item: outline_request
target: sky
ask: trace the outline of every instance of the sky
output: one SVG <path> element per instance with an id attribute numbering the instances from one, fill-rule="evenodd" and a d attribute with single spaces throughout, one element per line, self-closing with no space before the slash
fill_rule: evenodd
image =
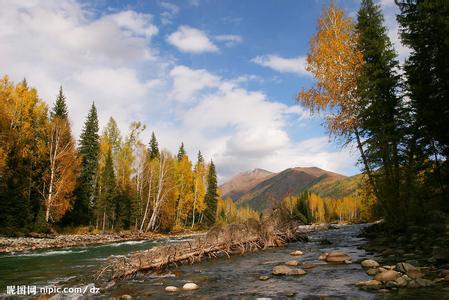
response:
<path id="1" fill-rule="evenodd" d="M 314 166 L 348 175 L 359 173 L 357 150 L 352 146 L 343 147 L 327 134 L 321 116 L 311 115 L 295 102 L 295 96 L 301 89 L 313 86 L 313 77 L 305 70 L 305 62 L 310 38 L 315 34 L 317 21 L 328 0 L 244 0 L 158 0 L 122 1 L 30 0 L 24 1 L 0 0 L 0 76 L 7 75 L 16 83 L 26 77 L 28 84 L 37 89 L 40 97 L 51 106 L 61 85 L 66 96 L 73 132 L 78 137 L 93 100 L 97 107 L 101 128 L 105 125 L 111 115 L 117 122 L 124 137 L 132 121 L 140 121 L 147 126 L 141 137 L 147 143 L 153 130 L 161 148 L 175 153 L 183 141 L 187 152 L 194 162 L 199 149 L 207 160 L 214 160 L 221 183 L 237 173 L 260 167 L 275 172 L 291 167 Z M 395 18 L 397 11 L 393 0 L 380 0 L 380 4 L 384 13 L 388 33 L 402 62 L 409 51 L 400 45 Z M 359 0 L 336 0 L 349 16 L 355 17 L 359 4 Z"/>

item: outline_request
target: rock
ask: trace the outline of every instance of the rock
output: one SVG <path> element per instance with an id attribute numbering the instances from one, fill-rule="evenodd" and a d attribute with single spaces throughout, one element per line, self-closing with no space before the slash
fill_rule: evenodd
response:
<path id="1" fill-rule="evenodd" d="M 302 266 L 304 269 L 308 269 L 315 268 L 316 266 L 315 264 L 308 262 L 304 262 L 302 265 Z"/>
<path id="2" fill-rule="evenodd" d="M 295 260 L 290 260 L 291 261 L 287 261 L 285 264 L 285 265 L 290 266 L 297 266 L 301 264 L 299 261 Z"/>
<path id="3" fill-rule="evenodd" d="M 125 294 L 123 295 L 121 295 L 119 299 L 126 300 L 132 299 L 132 296 Z"/>
<path id="4" fill-rule="evenodd" d="M 393 281 L 402 275 L 398 272 L 393 270 L 387 270 L 387 271 L 377 274 L 374 279 L 378 281 L 384 282 Z"/>
<path id="5" fill-rule="evenodd" d="M 165 286 L 165 291 L 168 292 L 177 292 L 179 289 L 177 287 L 173 286 L 167 286 L 166 288 Z"/>
<path id="6" fill-rule="evenodd" d="M 390 292 L 389 291 L 388 289 L 379 289 L 379 292 L 386 293 Z"/>
<path id="7" fill-rule="evenodd" d="M 322 239 L 319 241 L 320 245 L 330 245 L 333 243 L 327 239 Z"/>
<path id="8" fill-rule="evenodd" d="M 396 280 L 397 286 L 399 287 L 403 287 L 407 286 L 408 281 L 405 277 L 404 279 L 404 276 L 400 276 L 402 277 L 398 277 Z"/>
<path id="9" fill-rule="evenodd" d="M 193 283 L 189 282 L 191 283 L 187 283 L 183 285 L 183 290 L 195 290 L 199 288 L 197 284 Z"/>
<path id="10" fill-rule="evenodd" d="M 423 277 L 424 275 L 420 270 L 416 269 L 412 269 L 405 273 L 410 277 L 410 278 L 415 279 Z"/>
<path id="11" fill-rule="evenodd" d="M 396 281 L 388 281 L 385 285 L 386 288 L 390 289 L 398 287 L 398 285 Z"/>
<path id="12" fill-rule="evenodd" d="M 372 289 L 376 289 L 380 288 L 381 284 L 382 283 L 376 280 L 369 280 L 367 281 L 363 281 L 356 283 L 356 286 L 364 288 Z"/>
<path id="13" fill-rule="evenodd" d="M 381 267 L 385 268 L 384 269 L 388 270 L 392 270 L 396 267 L 388 265 L 385 265 Z"/>
<path id="14" fill-rule="evenodd" d="M 263 275 L 259 277 L 259 280 L 264 281 L 266 281 L 270 279 L 270 277 L 268 276 Z"/>
<path id="15" fill-rule="evenodd" d="M 379 263 L 374 260 L 368 259 L 367 260 L 363 260 L 361 263 L 361 266 L 365 268 L 375 268 L 379 267 Z"/>
<path id="16" fill-rule="evenodd" d="M 325 261 L 328 255 L 328 253 L 324 253 L 322 254 L 317 258 L 320 260 L 321 260 Z"/>
<path id="17" fill-rule="evenodd" d="M 378 270 L 379 273 L 385 272 L 388 270 L 382 267 L 379 267 Z"/>
<path id="18" fill-rule="evenodd" d="M 407 288 L 418 288 L 420 287 L 418 283 L 414 280 L 410 281 L 409 281 L 407 285 Z"/>
<path id="19" fill-rule="evenodd" d="M 352 261 L 352 258 L 348 255 L 345 253 L 341 251 L 332 251 L 334 252 L 330 252 L 326 257 L 326 262 L 337 263 L 346 263 L 346 261 Z"/>
<path id="20" fill-rule="evenodd" d="M 284 265 L 279 265 L 281 266 L 275 266 L 272 271 L 272 274 L 275 275 L 303 275 L 307 273 L 304 270 L 300 269 L 293 269 L 289 267 Z"/>
<path id="21" fill-rule="evenodd" d="M 294 251 L 293 251 L 289 254 L 292 256 L 301 256 L 305 254 L 301 251 L 299 250 L 298 250 Z"/>
<path id="22" fill-rule="evenodd" d="M 428 287 L 433 285 L 433 282 L 431 280 L 420 278 L 418 278 L 415 280 L 417 284 L 421 287 Z"/>
<path id="23" fill-rule="evenodd" d="M 371 269 L 368 269 L 366 273 L 371 276 L 375 276 L 378 272 L 378 270 L 374 268 L 369 268 Z"/>
<path id="24" fill-rule="evenodd" d="M 416 267 L 411 264 L 403 262 L 401 263 L 396 264 L 396 270 L 402 273 L 408 273 L 408 271 L 412 270 L 416 270 Z"/>

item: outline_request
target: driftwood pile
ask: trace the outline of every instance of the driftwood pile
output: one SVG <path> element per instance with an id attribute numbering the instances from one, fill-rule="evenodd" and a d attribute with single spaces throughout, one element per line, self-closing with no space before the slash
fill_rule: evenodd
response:
<path id="1" fill-rule="evenodd" d="M 97 274 L 97 280 L 104 281 L 109 281 L 127 277 L 142 271 L 156 270 L 167 266 L 185 263 L 193 263 L 201 261 L 202 258 L 211 258 L 221 256 L 229 256 L 233 254 L 240 254 L 270 247 L 277 247 L 289 242 L 295 241 L 308 238 L 299 229 L 298 223 L 289 221 L 280 221 L 283 219 L 274 212 L 271 216 L 259 221 L 251 219 L 242 224 L 232 224 L 224 226 L 216 226 L 210 229 L 206 234 L 191 241 L 182 242 L 174 244 L 168 244 L 143 251 L 133 252 L 126 256 L 115 257 L 111 257 L 107 260 L 106 264 Z"/>

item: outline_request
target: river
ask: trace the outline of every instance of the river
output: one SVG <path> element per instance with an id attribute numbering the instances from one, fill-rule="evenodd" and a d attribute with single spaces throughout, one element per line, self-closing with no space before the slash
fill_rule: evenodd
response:
<path id="1" fill-rule="evenodd" d="M 355 282 L 371 279 L 357 263 L 342 265 L 329 265 L 318 260 L 318 256 L 323 252 L 338 250 L 344 251 L 357 261 L 368 256 L 365 251 L 358 248 L 365 241 L 357 236 L 364 225 L 345 225 L 336 229 L 310 233 L 310 242 L 306 243 L 301 242 L 291 243 L 284 247 L 271 249 L 243 255 L 205 261 L 199 264 L 184 265 L 157 273 L 142 274 L 119 282 L 102 294 L 103 298 L 118 297 L 125 294 L 143 298 L 153 297 L 159 299 L 178 297 L 194 298 L 241 299 L 271 298 L 280 299 L 367 299 L 402 298 L 406 296 L 410 299 L 448 299 L 448 292 L 434 288 L 409 291 L 393 292 L 386 295 L 376 292 L 363 291 L 354 286 Z M 102 264 L 109 255 L 123 255 L 133 251 L 151 248 L 166 242 L 178 242 L 189 238 L 183 238 L 159 239 L 148 241 L 133 241 L 111 244 L 24 253 L 0 255 L 0 286 L 3 297 L 7 285 L 37 285 L 78 286 L 92 283 L 92 275 Z M 294 250 L 302 250 L 305 254 L 298 260 L 312 262 L 316 267 L 308 270 L 305 276 L 288 276 L 276 277 L 271 275 L 272 268 L 294 258 L 289 253 Z M 170 285 L 181 287 L 185 282 L 196 282 L 200 288 L 196 291 L 167 294 L 164 290 L 165 286 Z M 262 281 L 258 278 L 262 275 L 270 276 L 270 280 Z M 322 240 L 327 240 L 331 244 L 323 245 Z"/>

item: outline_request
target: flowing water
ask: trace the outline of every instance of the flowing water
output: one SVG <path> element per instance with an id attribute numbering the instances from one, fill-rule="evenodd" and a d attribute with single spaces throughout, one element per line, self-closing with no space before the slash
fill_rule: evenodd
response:
<path id="1" fill-rule="evenodd" d="M 356 261 L 366 257 L 365 251 L 357 248 L 363 243 L 363 239 L 357 237 L 360 230 L 364 225 L 347 225 L 332 230 L 310 233 L 310 242 L 306 243 L 301 242 L 291 243 L 281 248 L 273 248 L 240 256 L 234 256 L 205 261 L 199 264 L 185 265 L 155 273 L 141 274 L 117 283 L 100 296 L 107 298 L 116 297 L 126 294 L 131 295 L 135 298 L 149 298 L 166 299 L 175 297 L 213 299 L 250 299 L 263 298 L 288 299 L 382 299 L 386 298 L 429 299 L 448 299 L 449 292 L 441 289 L 424 289 L 387 294 L 362 291 L 354 286 L 355 282 L 371 279 L 357 263 L 345 265 L 333 265 L 320 262 L 317 258 L 323 252 L 338 250 L 346 252 Z M 6 285 L 47 285 L 78 286 L 90 283 L 92 279 L 91 275 L 97 270 L 109 255 L 122 255 L 132 251 L 147 249 L 168 242 L 178 242 L 187 238 L 128 242 L 57 250 L 39 251 L 28 253 L 0 255 L 0 287 L 4 296 Z M 307 274 L 303 276 L 271 276 L 272 267 L 293 259 L 298 259 L 316 264 L 315 268 L 306 270 Z M 163 290 L 168 284 L 180 287 L 187 282 L 195 282 L 200 288 L 192 292 L 181 291 L 174 294 L 168 294 Z M 298 258 L 290 256 L 289 252 L 300 249 L 306 254 Z M 270 280 L 262 281 L 258 278 L 262 275 L 270 276 Z M 322 240 L 330 241 L 330 245 L 323 245 Z"/>

